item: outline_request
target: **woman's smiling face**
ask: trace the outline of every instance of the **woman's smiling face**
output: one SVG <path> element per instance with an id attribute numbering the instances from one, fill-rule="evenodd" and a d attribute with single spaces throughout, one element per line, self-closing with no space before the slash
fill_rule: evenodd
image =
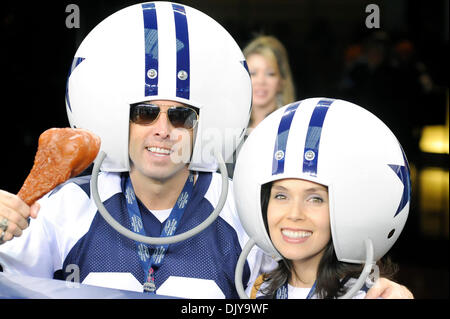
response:
<path id="1" fill-rule="evenodd" d="M 267 211 L 267 218 L 270 236 L 273 243 L 277 249 L 284 257 L 293 261 L 301 261 L 313 258 L 321 259 L 325 248 L 331 238 L 328 191 L 327 187 L 313 182 L 297 179 L 284 179 L 273 182 L 270 195 Z"/>

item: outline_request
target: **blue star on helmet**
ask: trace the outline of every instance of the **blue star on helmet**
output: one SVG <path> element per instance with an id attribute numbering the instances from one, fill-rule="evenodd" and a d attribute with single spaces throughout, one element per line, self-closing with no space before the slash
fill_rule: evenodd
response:
<path id="1" fill-rule="evenodd" d="M 400 165 L 388 164 L 389 167 L 394 171 L 401 181 L 403 185 L 404 186 L 402 196 L 399 205 L 395 214 L 394 217 L 398 215 L 403 209 L 410 200 L 411 196 L 411 189 L 410 172 L 408 163 L 404 152 L 402 148 L 402 152 L 405 165 Z"/>
<path id="2" fill-rule="evenodd" d="M 66 83 L 66 100 L 69 110 L 72 111 L 69 97 L 69 79 L 72 73 L 75 69 L 81 62 L 85 60 L 85 58 L 79 57 L 74 57 L 74 59 L 69 70 L 69 71 Z"/>

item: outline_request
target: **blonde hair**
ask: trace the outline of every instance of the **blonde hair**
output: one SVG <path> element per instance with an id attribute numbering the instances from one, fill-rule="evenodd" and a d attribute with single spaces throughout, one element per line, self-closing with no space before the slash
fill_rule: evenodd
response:
<path id="1" fill-rule="evenodd" d="M 272 36 L 260 35 L 252 40 L 243 50 L 246 59 L 253 54 L 259 54 L 263 56 L 275 65 L 277 66 L 282 80 L 281 89 L 281 106 L 282 106 L 295 101 L 295 91 L 287 51 L 283 44 L 276 38 Z"/>

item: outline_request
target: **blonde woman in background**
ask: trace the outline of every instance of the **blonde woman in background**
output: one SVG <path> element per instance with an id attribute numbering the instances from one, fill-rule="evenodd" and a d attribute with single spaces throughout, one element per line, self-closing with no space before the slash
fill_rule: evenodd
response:
<path id="1" fill-rule="evenodd" d="M 280 107 L 295 101 L 295 91 L 292 78 L 292 74 L 289 63 L 287 51 L 283 44 L 279 40 L 273 36 L 259 35 L 249 42 L 243 51 L 251 77 L 253 90 L 252 95 L 252 108 L 251 115 L 246 134 L 238 147 L 232 157 L 226 160 L 226 165 L 230 179 L 233 177 L 236 159 L 242 144 L 254 128 L 268 115 Z"/>
<path id="2" fill-rule="evenodd" d="M 287 50 L 277 38 L 270 36 L 260 35 L 255 38 L 244 48 L 244 52 L 247 62 L 252 81 L 253 90 L 252 111 L 251 117 L 247 134 L 249 134 L 252 128 L 256 127 L 266 116 L 278 108 L 294 101 L 295 101 L 295 91 L 292 78 L 292 73 L 289 64 Z"/>

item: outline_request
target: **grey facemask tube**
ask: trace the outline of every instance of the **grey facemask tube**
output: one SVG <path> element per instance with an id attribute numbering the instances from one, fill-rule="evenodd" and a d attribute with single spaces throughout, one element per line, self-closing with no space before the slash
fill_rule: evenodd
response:
<path id="1" fill-rule="evenodd" d="M 222 190 L 216 207 L 212 213 L 199 225 L 181 234 L 165 237 L 150 237 L 141 235 L 126 228 L 116 221 L 110 214 L 104 206 L 100 198 L 98 190 L 98 177 L 101 165 L 106 156 L 107 155 L 102 150 L 95 161 L 90 184 L 92 197 L 101 215 L 109 225 L 121 234 L 135 241 L 153 245 L 167 245 L 183 241 L 200 233 L 212 223 L 213 223 L 220 213 L 226 201 L 228 190 L 228 173 L 224 161 L 220 152 L 215 152 L 215 157 L 218 163 L 222 178 Z"/>
<path id="2" fill-rule="evenodd" d="M 370 274 L 372 270 L 374 264 L 373 257 L 374 253 L 373 244 L 370 238 L 366 238 L 364 242 L 366 250 L 366 258 L 364 267 L 359 277 L 353 286 L 342 296 L 338 299 L 350 299 L 362 288 L 365 283 L 367 278 Z"/>
<path id="3" fill-rule="evenodd" d="M 243 286 L 242 279 L 243 271 L 247 257 L 251 250 L 255 244 L 254 240 L 251 237 L 244 247 L 240 255 L 236 266 L 235 273 L 235 283 L 236 289 L 240 298 L 243 299 L 249 299 L 248 295 L 246 294 Z"/>

